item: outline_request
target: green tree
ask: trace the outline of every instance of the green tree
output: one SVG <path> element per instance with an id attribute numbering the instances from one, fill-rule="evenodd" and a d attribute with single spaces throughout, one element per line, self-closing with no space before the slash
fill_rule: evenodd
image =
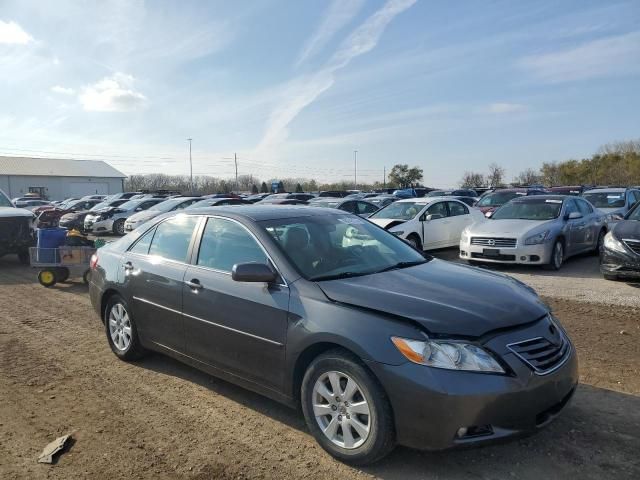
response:
<path id="1" fill-rule="evenodd" d="M 256 194 L 258 194 L 258 188 L 256 184 L 253 184 L 251 188 L 251 193 L 255 195 Z"/>
<path id="2" fill-rule="evenodd" d="M 261 193 L 268 193 L 269 191 L 269 190 L 266 183 L 264 181 L 261 183 L 260 192 Z"/>
<path id="3" fill-rule="evenodd" d="M 403 188 L 411 187 L 413 184 L 418 182 L 423 179 L 423 169 L 416 166 L 410 168 L 408 164 L 395 164 L 391 170 L 388 176 L 390 183 Z"/>
<path id="4" fill-rule="evenodd" d="M 296 193 L 303 193 L 304 190 L 303 189 L 301 184 L 299 183 L 297 183 L 295 190 Z"/>

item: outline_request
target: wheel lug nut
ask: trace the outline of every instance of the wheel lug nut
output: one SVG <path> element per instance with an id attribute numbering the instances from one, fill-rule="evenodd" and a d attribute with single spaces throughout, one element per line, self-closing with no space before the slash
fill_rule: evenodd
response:
<path id="1" fill-rule="evenodd" d="M 338 421 L 341 422 L 342 420 L 342 415 L 338 415 Z"/>
<path id="2" fill-rule="evenodd" d="M 350 415 L 348 414 L 346 414 L 346 418 L 349 419 L 350 419 Z"/>
<path id="3" fill-rule="evenodd" d="M 336 396 L 335 399 L 337 402 L 340 402 L 340 397 L 338 396 Z"/>
<path id="4" fill-rule="evenodd" d="M 331 407 L 333 411 L 336 411 L 337 410 L 337 406 L 336 405 L 332 405 Z"/>

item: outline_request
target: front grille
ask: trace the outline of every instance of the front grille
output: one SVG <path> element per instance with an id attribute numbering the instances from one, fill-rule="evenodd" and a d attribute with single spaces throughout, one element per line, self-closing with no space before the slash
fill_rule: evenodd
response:
<path id="1" fill-rule="evenodd" d="M 568 340 L 561 330 L 557 329 L 558 332 L 557 341 L 552 343 L 549 339 L 538 337 L 507 345 L 508 348 L 537 373 L 542 374 L 549 373 L 557 368 L 564 363 L 569 356 L 571 346 Z"/>
<path id="2" fill-rule="evenodd" d="M 625 244 L 630 250 L 639 255 L 640 255 L 640 240 L 627 239 L 623 239 L 623 240 Z"/>
<path id="3" fill-rule="evenodd" d="M 0 218 L 0 241 L 11 244 L 18 243 L 29 242 L 31 238 L 29 226 L 29 218 Z"/>
<path id="4" fill-rule="evenodd" d="M 495 260 L 500 261 L 505 261 L 512 262 L 516 260 L 516 256 L 514 255 L 507 255 L 503 254 L 495 255 L 485 255 L 481 253 L 473 252 L 472 251 L 471 256 L 472 258 L 483 259 Z"/>
<path id="5" fill-rule="evenodd" d="M 516 239 L 514 238 L 483 237 L 471 237 L 471 245 L 476 245 L 481 246 L 503 248 L 514 248 L 516 245 Z"/>

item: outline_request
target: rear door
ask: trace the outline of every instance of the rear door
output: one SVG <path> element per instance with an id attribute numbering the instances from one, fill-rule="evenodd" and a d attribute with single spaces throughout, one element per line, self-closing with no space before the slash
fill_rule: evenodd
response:
<path id="1" fill-rule="evenodd" d="M 583 199 L 575 197 L 575 201 L 579 210 L 582 214 L 585 222 L 584 233 L 582 240 L 581 249 L 586 250 L 597 247 L 596 246 L 600 232 L 601 224 L 598 219 L 598 216 L 591 205 Z"/>
<path id="2" fill-rule="evenodd" d="M 450 236 L 449 239 L 450 245 L 459 245 L 462 231 L 464 228 L 473 222 L 468 206 L 458 201 L 448 201 L 448 206 L 450 222 L 449 229 Z"/>
<path id="3" fill-rule="evenodd" d="M 234 264 L 251 262 L 270 263 L 269 259 L 261 245 L 245 226 L 234 220 L 218 217 L 210 217 L 204 226 L 198 250 L 185 276 L 184 297 L 184 319 L 188 354 L 200 361 L 257 383 L 278 389 L 283 387 L 285 370 L 284 361 L 289 299 L 289 289 L 284 283 L 274 284 L 235 282 L 230 275 Z"/>
<path id="4" fill-rule="evenodd" d="M 187 269 L 187 262 L 192 244 L 195 227 L 200 217 L 192 216 L 181 216 L 168 219 L 144 234 L 124 255 L 122 268 L 123 290 L 131 293 L 130 299 L 139 332 L 143 341 L 152 342 L 179 352 L 185 352 L 183 323 L 181 313 L 184 275 Z"/>
<path id="5" fill-rule="evenodd" d="M 566 247 L 567 253 L 566 251 L 567 256 L 572 255 L 581 251 L 585 242 L 585 238 L 586 220 L 584 216 L 582 218 L 566 220 L 568 228 L 568 241 Z M 574 199 L 570 197 L 570 199 L 565 200 L 564 213 L 565 218 L 572 213 L 576 212 L 581 213 Z"/>

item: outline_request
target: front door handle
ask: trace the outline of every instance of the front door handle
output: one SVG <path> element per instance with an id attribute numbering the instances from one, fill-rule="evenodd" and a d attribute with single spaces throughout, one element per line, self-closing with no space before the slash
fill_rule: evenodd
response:
<path id="1" fill-rule="evenodd" d="M 185 284 L 195 291 L 202 289 L 203 287 L 199 280 L 197 279 L 193 279 L 190 281 L 185 281 Z"/>
<path id="2" fill-rule="evenodd" d="M 129 271 L 134 269 L 134 268 L 131 262 L 127 262 L 123 264 L 123 266 L 124 270 Z"/>

